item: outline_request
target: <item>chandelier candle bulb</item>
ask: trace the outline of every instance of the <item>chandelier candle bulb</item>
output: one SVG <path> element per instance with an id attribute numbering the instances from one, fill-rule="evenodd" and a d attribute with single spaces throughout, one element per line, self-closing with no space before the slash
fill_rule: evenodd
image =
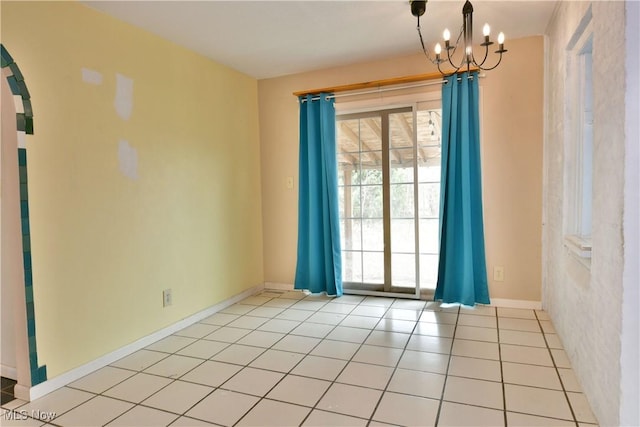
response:
<path id="1" fill-rule="evenodd" d="M 448 29 L 445 29 L 443 33 L 443 38 L 445 42 L 445 47 L 448 51 L 451 47 L 450 46 L 450 33 Z"/>
<path id="2" fill-rule="evenodd" d="M 499 49 L 495 52 L 498 53 L 501 55 L 503 55 L 501 54 L 508 51 L 505 49 L 504 48 L 504 42 L 505 38 L 504 33 L 500 32 L 498 38 Z"/>
<path id="3" fill-rule="evenodd" d="M 488 23 L 485 23 L 483 27 L 484 43 L 481 45 L 486 46 L 487 46 L 493 43 L 490 40 L 490 27 Z"/>

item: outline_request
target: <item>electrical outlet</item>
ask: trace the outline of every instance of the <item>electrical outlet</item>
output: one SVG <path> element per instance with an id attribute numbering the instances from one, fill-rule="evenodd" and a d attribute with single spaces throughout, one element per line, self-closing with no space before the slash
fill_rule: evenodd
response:
<path id="1" fill-rule="evenodd" d="M 287 189 L 293 189 L 294 185 L 294 179 L 292 176 L 288 176 L 286 179 L 286 185 Z"/>
<path id="2" fill-rule="evenodd" d="M 494 281 L 499 282 L 503 282 L 504 280 L 504 267 L 500 266 L 495 266 L 494 269 L 493 275 Z"/>
<path id="3" fill-rule="evenodd" d="M 163 290 L 163 307 L 171 306 L 172 304 L 172 289 L 167 289 Z"/>

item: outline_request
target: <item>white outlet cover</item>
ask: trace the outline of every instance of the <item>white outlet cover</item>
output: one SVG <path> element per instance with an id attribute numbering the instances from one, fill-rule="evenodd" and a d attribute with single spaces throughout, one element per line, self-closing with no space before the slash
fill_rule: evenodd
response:
<path id="1" fill-rule="evenodd" d="M 167 290 L 163 290 L 163 307 L 166 307 L 172 305 L 172 293 L 171 289 L 165 289 Z"/>

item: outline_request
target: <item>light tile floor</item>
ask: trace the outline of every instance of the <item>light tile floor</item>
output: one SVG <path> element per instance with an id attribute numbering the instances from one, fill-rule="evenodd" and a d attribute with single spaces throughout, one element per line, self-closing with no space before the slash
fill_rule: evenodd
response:
<path id="1" fill-rule="evenodd" d="M 373 426 L 394 425 L 417 426 L 516 426 L 584 426 L 596 423 L 547 314 L 541 311 L 484 307 L 444 307 L 434 302 L 354 296 L 331 298 L 295 292 L 266 291 L 234 305 L 29 404 L 16 400 L 2 405 L 1 425 L 114 426 L 199 426 L 203 425 L 244 426 Z"/>

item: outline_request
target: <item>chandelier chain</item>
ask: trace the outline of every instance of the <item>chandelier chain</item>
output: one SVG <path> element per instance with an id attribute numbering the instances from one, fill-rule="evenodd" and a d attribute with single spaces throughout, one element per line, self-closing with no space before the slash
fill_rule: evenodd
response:
<path id="1" fill-rule="evenodd" d="M 417 19 L 417 29 L 419 36 L 420 43 L 423 51 L 425 55 L 430 62 L 435 65 L 437 64 L 435 60 L 431 56 L 425 46 L 423 38 L 421 31 L 420 20 L 420 16 L 418 16 Z"/>

